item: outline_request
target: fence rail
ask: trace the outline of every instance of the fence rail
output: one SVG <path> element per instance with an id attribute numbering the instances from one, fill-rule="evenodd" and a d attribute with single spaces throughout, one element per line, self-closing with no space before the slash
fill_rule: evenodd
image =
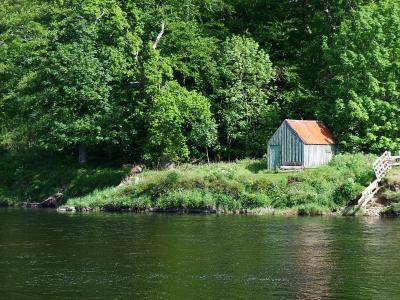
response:
<path id="1" fill-rule="evenodd" d="M 386 151 L 374 162 L 373 167 L 376 177 L 379 181 L 386 175 L 387 171 L 391 169 L 392 162 L 391 155 L 389 151 Z"/>
<path id="2" fill-rule="evenodd" d="M 380 189 L 379 184 L 382 179 L 393 166 L 400 165 L 400 156 L 391 156 L 391 153 L 389 151 L 385 151 L 373 164 L 373 169 L 375 173 L 376 179 L 372 182 L 365 188 L 360 197 L 358 201 L 358 206 L 365 206 L 374 196 Z"/>
<path id="3" fill-rule="evenodd" d="M 359 200 L 358 201 L 358 205 L 363 206 L 365 206 L 373 197 L 379 190 L 379 183 L 378 179 L 376 179 L 363 191 L 361 196 Z"/>

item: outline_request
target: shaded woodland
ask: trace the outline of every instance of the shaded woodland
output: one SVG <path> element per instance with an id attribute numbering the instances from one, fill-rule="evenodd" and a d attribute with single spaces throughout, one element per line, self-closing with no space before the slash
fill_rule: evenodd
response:
<path id="1" fill-rule="evenodd" d="M 400 88 L 400 1 L 336 0 L 284 1 L 278 0 L 172 0 L 168 1 L 146 0 L 131 1 L 113 0 L 2 0 L 0 8 L 0 147 L 7 152 L 23 153 L 37 152 L 78 157 L 82 163 L 89 159 L 100 161 L 142 161 L 154 166 L 170 163 L 213 160 L 229 160 L 247 157 L 262 157 L 266 151 L 266 142 L 284 118 L 323 120 L 331 130 L 343 151 L 377 153 L 383 150 L 398 150 L 400 142 L 399 132 Z"/>

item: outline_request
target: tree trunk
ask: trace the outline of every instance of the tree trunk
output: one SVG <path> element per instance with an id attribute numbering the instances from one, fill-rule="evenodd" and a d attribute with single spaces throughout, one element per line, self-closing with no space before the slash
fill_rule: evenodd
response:
<path id="1" fill-rule="evenodd" d="M 210 165 L 209 153 L 208 148 L 209 147 L 205 147 L 206 150 L 207 160 L 208 165 Z"/>
<path id="2" fill-rule="evenodd" d="M 227 136 L 227 140 L 228 154 L 228 162 L 230 162 L 231 158 L 231 152 L 230 154 L 231 146 L 231 140 L 229 136 Z"/>
<path id="3" fill-rule="evenodd" d="M 87 152 L 86 145 L 82 143 L 80 143 L 78 147 L 79 155 L 79 163 L 81 164 L 85 164 L 87 161 Z"/>

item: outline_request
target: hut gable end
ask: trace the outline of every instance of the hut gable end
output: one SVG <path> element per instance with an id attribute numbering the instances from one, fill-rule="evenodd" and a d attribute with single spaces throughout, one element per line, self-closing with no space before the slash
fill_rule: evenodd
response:
<path id="1" fill-rule="evenodd" d="M 287 123 L 288 122 L 283 122 L 279 128 L 275 132 L 268 142 L 268 154 L 269 160 L 268 167 L 271 169 L 277 166 L 285 165 L 289 164 L 296 165 L 301 165 L 303 158 L 303 143 L 296 133 Z"/>

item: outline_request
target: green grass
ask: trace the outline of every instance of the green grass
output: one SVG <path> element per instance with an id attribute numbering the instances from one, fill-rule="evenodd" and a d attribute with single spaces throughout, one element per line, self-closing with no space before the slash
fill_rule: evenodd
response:
<path id="1" fill-rule="evenodd" d="M 381 214 L 387 216 L 400 216 L 400 167 L 394 167 L 384 179 L 383 182 L 384 186 L 384 190 L 381 195 L 382 200 L 384 200 L 389 206 L 383 210 L 382 210 Z"/>
<path id="2" fill-rule="evenodd" d="M 72 159 L 55 155 L 51 156 L 35 153 L 28 155 L 12 155 L 4 151 L 0 151 L 0 205 L 8 205 L 17 204 L 21 202 L 39 202 L 63 188 L 66 198 L 83 196 L 91 193 L 95 190 L 117 185 L 128 172 L 120 167 L 88 165 L 82 166 L 77 163 Z"/>
<path id="3" fill-rule="evenodd" d="M 148 170 L 139 175 L 139 182 L 132 181 L 121 187 L 98 189 L 83 197 L 70 198 L 65 205 L 79 209 L 85 208 L 109 210 L 127 209 L 140 211 L 151 208 L 157 208 L 162 210 L 175 209 L 186 211 L 193 209 L 210 209 L 227 212 L 238 211 L 256 211 L 262 208 L 270 208 L 276 210 L 294 210 L 303 215 L 319 215 L 344 206 L 359 194 L 362 190 L 373 178 L 373 172 L 371 166 L 374 157 L 360 154 L 350 155 L 337 155 L 328 165 L 319 168 L 296 172 L 275 172 L 266 169 L 264 160 L 243 160 L 232 163 L 217 163 L 210 166 L 204 165 L 182 165 L 173 170 L 154 171 Z"/>
<path id="4" fill-rule="evenodd" d="M 10 205 L 22 202 L 38 202 L 65 187 L 65 206 L 82 210 L 87 208 L 95 210 L 118 210 L 125 209 L 140 211 L 149 209 L 190 211 L 198 209 L 217 210 L 223 212 L 244 212 L 261 213 L 270 212 L 297 213 L 303 215 L 320 215 L 342 207 L 359 194 L 363 188 L 373 179 L 371 164 L 375 157 L 361 154 L 337 155 L 328 165 L 318 168 L 295 172 L 280 172 L 267 170 L 265 161 L 248 159 L 229 163 L 216 163 L 209 166 L 184 164 L 172 170 L 147 170 L 139 175 L 139 182 L 132 180 L 122 187 L 116 187 L 125 176 L 128 171 L 114 165 L 80 165 L 71 159 L 54 155 L 49 157 L 42 154 L 21 155 L 17 156 L 2 151 L 0 165 L 0 205 Z"/>
<path id="5" fill-rule="evenodd" d="M 384 195 L 387 200 L 398 202 L 400 201 L 400 167 L 394 167 L 385 177 L 383 180 L 383 183 L 386 189 L 384 190 L 385 195 Z"/>

